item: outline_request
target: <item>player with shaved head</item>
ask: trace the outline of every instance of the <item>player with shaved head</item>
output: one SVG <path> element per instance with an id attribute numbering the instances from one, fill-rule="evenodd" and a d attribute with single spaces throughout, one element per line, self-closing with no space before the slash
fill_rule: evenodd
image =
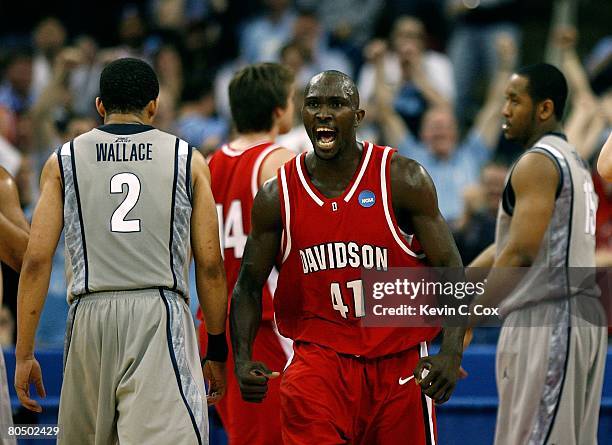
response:
<path id="1" fill-rule="evenodd" d="M 436 444 L 432 400 L 442 404 L 450 397 L 458 377 L 462 353 L 463 328 L 445 328 L 440 353 L 427 357 L 427 343 L 438 334 L 439 328 L 361 327 L 361 318 L 365 315 L 361 271 L 378 263 L 379 267 L 461 267 L 461 260 L 449 230 L 438 209 L 435 189 L 426 171 L 416 162 L 398 155 L 395 149 L 356 139 L 356 131 L 366 112 L 359 107 L 359 94 L 351 78 L 337 71 L 327 71 L 314 76 L 306 87 L 302 112 L 303 122 L 314 149 L 298 156 L 280 168 L 277 177 L 263 185 L 253 203 L 251 232 L 247 240 L 240 272 L 233 294 L 230 316 L 235 368 L 243 399 L 258 403 L 266 396 L 268 380 L 278 374 L 263 363 L 252 360 L 252 346 L 262 315 L 262 287 L 274 265 L 279 268 L 278 286 L 274 297 L 275 317 L 281 334 L 294 340 L 294 355 L 283 375 L 281 383 L 281 430 L 284 444 L 390 443 Z M 414 376 L 419 384 L 405 384 Z"/>

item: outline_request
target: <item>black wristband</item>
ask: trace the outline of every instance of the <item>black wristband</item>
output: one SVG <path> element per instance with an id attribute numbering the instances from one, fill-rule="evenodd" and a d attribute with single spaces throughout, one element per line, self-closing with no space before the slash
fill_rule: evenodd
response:
<path id="1" fill-rule="evenodd" d="M 220 334 L 207 334 L 208 340 L 207 350 L 206 355 L 202 363 L 209 360 L 220 362 L 226 362 L 228 355 L 228 347 L 226 337 L 226 333 L 224 332 Z"/>

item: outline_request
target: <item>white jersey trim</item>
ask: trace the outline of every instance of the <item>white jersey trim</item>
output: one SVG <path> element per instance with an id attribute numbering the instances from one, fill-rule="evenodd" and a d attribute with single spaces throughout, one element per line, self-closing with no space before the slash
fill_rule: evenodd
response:
<path id="1" fill-rule="evenodd" d="M 433 421 L 433 416 L 432 414 L 433 410 L 433 405 L 432 400 L 429 396 L 425 396 L 427 406 L 429 427 L 430 436 L 430 440 L 432 445 L 436 445 L 434 430 Z M 428 350 L 426 342 L 420 342 L 420 358 L 428 356 Z"/>
<path id="2" fill-rule="evenodd" d="M 63 156 L 69 156 L 71 155 L 70 148 L 70 142 L 65 142 L 67 143 L 64 143 L 61 149 L 60 154 Z"/>
<path id="3" fill-rule="evenodd" d="M 244 152 L 242 151 L 236 151 L 232 149 L 226 144 L 225 144 L 221 147 L 221 151 L 228 156 L 233 157 L 239 156 Z"/>
<path id="4" fill-rule="evenodd" d="M 290 208 L 287 183 L 285 171 L 285 165 L 280 170 L 281 181 L 281 185 L 283 192 L 283 197 L 285 212 L 285 225 L 284 232 L 286 240 L 286 243 L 282 260 L 283 264 L 285 262 L 291 250 L 291 243 L 290 220 Z"/>
<path id="5" fill-rule="evenodd" d="M 418 255 L 411 250 L 402 240 L 395 227 L 392 220 L 389 208 L 386 175 L 387 158 L 392 149 L 389 147 L 385 147 L 382 159 L 381 168 L 381 190 L 383 207 L 388 227 L 393 237 L 402 250 L 409 255 L 418 258 L 423 258 L 425 255 Z"/>
<path id="6" fill-rule="evenodd" d="M 256 147 L 257 146 L 272 141 L 266 140 L 265 140 L 258 142 L 254 143 L 248 147 L 238 150 L 231 148 L 229 144 L 223 144 L 221 147 L 221 151 L 225 154 L 231 157 L 235 157 L 241 155 L 252 148 Z"/>
<path id="7" fill-rule="evenodd" d="M 273 330 L 283 351 L 285 355 L 286 359 L 285 369 L 290 363 L 293 356 L 293 342 L 290 338 L 285 337 L 279 332 L 277 327 L 275 315 L 274 314 L 273 321 Z M 266 284 L 273 298 L 274 298 L 274 294 L 277 287 L 277 282 L 279 274 L 278 270 L 274 266 L 271 271 Z"/>
<path id="8" fill-rule="evenodd" d="M 561 152 L 556 148 L 547 144 L 538 143 L 538 144 L 533 147 L 533 149 L 542 148 L 547 150 L 551 152 L 556 158 L 560 159 L 565 160 L 565 158 Z"/>
<path id="9" fill-rule="evenodd" d="M 311 197 L 319 206 L 323 206 L 324 202 L 316 195 L 309 185 L 304 176 L 301 165 L 301 159 L 304 155 L 304 153 L 300 153 L 296 158 L 296 163 L 298 175 L 301 182 L 303 186 L 307 192 Z"/>
<path id="10" fill-rule="evenodd" d="M 187 155 L 189 151 L 189 147 L 187 142 L 183 140 L 180 140 L 179 142 L 178 153 L 179 156 L 183 155 Z"/>
<path id="11" fill-rule="evenodd" d="M 256 160 L 253 168 L 251 180 L 251 188 L 253 199 L 254 199 L 256 195 L 259 188 L 259 178 L 260 168 L 264 160 L 272 151 L 276 150 L 280 146 L 274 144 L 263 150 Z"/>
<path id="12" fill-rule="evenodd" d="M 368 141 L 363 141 L 366 150 L 365 158 L 358 175 L 350 190 L 343 200 L 348 203 L 355 192 L 364 174 L 372 154 L 372 146 Z"/>

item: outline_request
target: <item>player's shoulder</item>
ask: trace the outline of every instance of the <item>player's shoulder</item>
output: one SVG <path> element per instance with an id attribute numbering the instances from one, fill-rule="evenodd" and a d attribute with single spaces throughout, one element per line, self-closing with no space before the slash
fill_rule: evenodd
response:
<path id="1" fill-rule="evenodd" d="M 287 147 L 278 145 L 279 146 L 273 146 L 274 148 L 270 153 L 266 159 L 274 159 L 282 165 L 296 157 L 296 153 L 288 148 Z"/>
<path id="2" fill-rule="evenodd" d="M 546 151 L 536 147 L 525 152 L 516 162 L 512 172 L 512 177 L 532 177 L 536 180 L 540 177 L 547 175 L 558 176 L 558 166 L 553 155 Z"/>
<path id="3" fill-rule="evenodd" d="M 560 180 L 560 171 L 558 166 L 553 157 L 544 152 L 536 150 L 529 150 L 518 159 L 511 173 L 511 183 L 514 189 L 525 189 L 540 190 L 548 186 L 556 188 Z"/>
<path id="4" fill-rule="evenodd" d="M 9 180 L 9 181 L 13 179 L 12 177 L 4 167 L 0 166 L 0 181 L 4 181 L 2 182 Z"/>
<path id="5" fill-rule="evenodd" d="M 259 197 L 259 201 L 266 203 L 279 202 L 279 192 L 278 177 L 274 176 L 264 182 L 259 189 L 255 198 Z"/>
<path id="6" fill-rule="evenodd" d="M 210 182 L 211 175 L 209 166 L 203 154 L 198 150 L 194 148 L 190 148 L 191 152 L 191 173 L 195 186 L 195 184 L 201 176 L 206 179 L 209 184 Z"/>
<path id="7" fill-rule="evenodd" d="M 16 185 L 14 179 L 7 170 L 0 166 L 0 194 L 4 196 L 5 194 L 10 192 L 11 190 L 16 189 Z"/>
<path id="8" fill-rule="evenodd" d="M 392 185 L 413 188 L 419 188 L 431 185 L 431 179 L 428 173 L 422 165 L 415 160 L 401 155 L 397 152 L 394 152 L 390 162 L 390 178 Z"/>
<path id="9" fill-rule="evenodd" d="M 270 178 L 274 178 L 278 169 L 282 167 L 289 162 L 295 157 L 295 153 L 291 151 L 287 148 L 282 146 L 275 146 L 264 159 L 261 168 L 261 177 L 264 181 Z"/>

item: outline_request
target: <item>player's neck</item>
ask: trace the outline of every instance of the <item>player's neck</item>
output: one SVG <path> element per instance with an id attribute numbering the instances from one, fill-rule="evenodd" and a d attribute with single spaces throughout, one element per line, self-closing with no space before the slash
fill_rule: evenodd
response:
<path id="1" fill-rule="evenodd" d="M 235 150 L 245 150 L 252 147 L 263 143 L 268 142 L 274 141 L 276 137 L 277 133 L 273 128 L 272 130 L 268 131 L 238 134 L 238 137 L 230 142 L 229 146 Z"/>
<path id="2" fill-rule="evenodd" d="M 318 182 L 326 182 L 326 179 L 331 179 L 335 181 L 340 181 L 345 179 L 348 184 L 354 175 L 361 161 L 363 154 L 363 147 L 360 143 L 356 142 L 339 150 L 338 154 L 335 158 L 326 160 L 318 158 L 314 152 L 306 159 L 306 165 L 311 178 Z"/>
<path id="3" fill-rule="evenodd" d="M 528 149 L 532 147 L 537 141 L 545 135 L 549 133 L 563 133 L 563 129 L 560 123 L 556 122 L 552 122 L 548 125 L 544 125 L 539 128 L 525 144 L 525 148 Z"/>
<path id="4" fill-rule="evenodd" d="M 130 113 L 126 114 L 114 113 L 105 116 L 104 121 L 104 125 L 117 124 L 130 124 L 151 125 L 151 120 L 141 115 Z"/>

